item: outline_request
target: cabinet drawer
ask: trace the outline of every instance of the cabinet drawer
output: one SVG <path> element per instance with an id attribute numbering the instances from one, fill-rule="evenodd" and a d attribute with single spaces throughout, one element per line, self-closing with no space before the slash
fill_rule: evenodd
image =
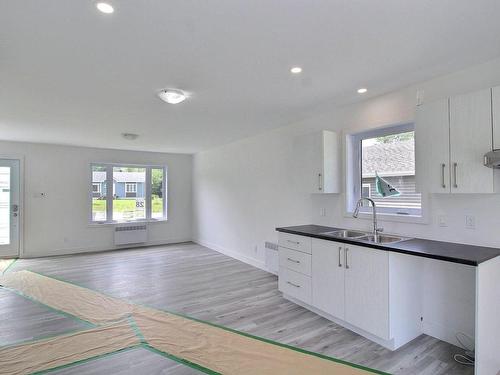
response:
<path id="1" fill-rule="evenodd" d="M 279 266 L 301 273 L 308 276 L 311 276 L 311 255 L 298 251 L 280 247 L 279 250 Z"/>
<path id="2" fill-rule="evenodd" d="M 311 278 L 302 274 L 280 266 L 279 271 L 279 290 L 288 295 L 306 303 L 311 305 Z"/>
<path id="3" fill-rule="evenodd" d="M 284 247 L 290 249 L 301 251 L 306 253 L 311 254 L 311 237 L 300 236 L 286 233 L 279 233 L 279 246 Z"/>

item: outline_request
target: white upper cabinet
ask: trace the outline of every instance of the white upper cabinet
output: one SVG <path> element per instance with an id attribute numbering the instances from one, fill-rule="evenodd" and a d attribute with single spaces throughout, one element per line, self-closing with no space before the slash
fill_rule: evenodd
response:
<path id="1" fill-rule="evenodd" d="M 292 166 L 296 180 L 297 186 L 301 186 L 304 191 L 311 193 L 339 193 L 341 176 L 340 173 L 340 159 L 339 140 L 338 135 L 334 132 L 324 130 L 310 134 L 296 137 L 293 150 L 294 156 L 294 162 Z"/>
<path id="2" fill-rule="evenodd" d="M 424 104 L 417 108 L 416 119 L 416 170 L 417 186 L 420 192 L 435 193 L 494 193 L 493 170 L 483 165 L 484 154 L 492 149 L 491 89 L 487 89 Z"/>
<path id="3" fill-rule="evenodd" d="M 449 144 L 449 114 L 448 99 L 443 99 L 438 101 L 427 103 L 418 107 L 416 113 L 415 139 L 416 179 L 418 191 L 430 193 L 445 193 L 450 192 Z"/>
<path id="4" fill-rule="evenodd" d="M 493 149 L 500 149 L 500 86 L 492 88 L 492 98 L 493 130 Z"/>
<path id="5" fill-rule="evenodd" d="M 450 155 L 451 191 L 455 193 L 493 193 L 493 169 L 483 166 L 484 154 L 492 149 L 492 127 L 491 104 L 491 89 L 484 90 L 450 98 Z"/>

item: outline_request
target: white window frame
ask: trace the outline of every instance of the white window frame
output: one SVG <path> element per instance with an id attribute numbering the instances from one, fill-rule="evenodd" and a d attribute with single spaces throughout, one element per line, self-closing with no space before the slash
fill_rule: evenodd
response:
<path id="1" fill-rule="evenodd" d="M 125 185 L 125 193 L 137 193 L 137 182 L 126 182 Z M 133 188 L 134 189 L 129 189 L 129 188 Z"/>
<path id="2" fill-rule="evenodd" d="M 344 215 L 351 218 L 357 201 L 361 195 L 362 182 L 361 169 L 362 158 L 361 149 L 361 140 L 366 139 L 390 135 L 407 132 L 415 130 L 414 123 L 406 123 L 402 124 L 396 124 L 352 134 L 347 134 L 345 140 L 346 163 L 345 165 L 346 187 Z M 411 209 L 403 213 L 400 209 L 378 208 L 377 213 L 382 220 L 391 221 L 419 223 L 427 223 L 426 209 L 428 202 L 427 198 L 422 193 L 421 202 L 421 208 L 420 212 Z M 360 211 L 360 218 L 371 219 L 371 208 L 367 204 Z"/>
<path id="3" fill-rule="evenodd" d="M 113 200 L 114 194 L 106 194 L 106 216 L 107 220 L 103 221 L 94 221 L 92 215 L 93 189 L 92 175 L 93 167 L 96 166 L 105 167 L 106 171 L 106 184 L 114 188 L 113 171 L 115 167 L 124 168 L 128 167 L 141 168 L 145 168 L 146 172 L 145 187 L 145 198 L 146 218 L 144 219 L 127 220 L 126 222 L 151 222 L 166 221 L 168 217 L 168 195 L 167 176 L 168 170 L 166 166 L 158 165 L 148 165 L 125 163 L 115 164 L 117 163 L 104 163 L 94 162 L 90 164 L 89 212 L 89 220 L 90 224 L 120 224 L 120 221 L 113 220 Z M 151 173 L 151 169 L 162 169 L 163 171 L 162 191 L 163 203 L 163 214 L 161 218 L 152 218 Z M 134 184 L 137 192 L 137 183 L 130 183 Z M 127 184 L 126 182 L 125 191 L 127 188 Z"/>

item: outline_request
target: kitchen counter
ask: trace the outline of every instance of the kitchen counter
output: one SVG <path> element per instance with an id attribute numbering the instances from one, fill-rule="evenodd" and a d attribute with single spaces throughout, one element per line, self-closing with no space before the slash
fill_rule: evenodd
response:
<path id="1" fill-rule="evenodd" d="M 287 233 L 345 243 L 383 250 L 396 252 L 411 255 L 463 264 L 473 266 L 477 266 L 500 255 L 500 249 L 495 248 L 438 241 L 414 238 L 390 244 L 384 244 L 372 243 L 354 239 L 338 238 L 321 234 L 326 232 L 344 229 L 317 225 L 302 225 L 296 226 L 276 228 L 277 231 Z"/>

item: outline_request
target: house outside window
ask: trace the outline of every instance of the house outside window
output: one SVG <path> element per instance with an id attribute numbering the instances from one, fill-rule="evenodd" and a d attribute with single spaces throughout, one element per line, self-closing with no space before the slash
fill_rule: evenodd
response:
<path id="1" fill-rule="evenodd" d="M 91 194 L 92 198 L 91 213 L 91 222 L 124 222 L 146 220 L 165 220 L 167 216 L 167 207 L 165 199 L 166 181 L 166 168 L 153 166 L 139 166 L 100 164 L 92 164 L 91 169 L 92 179 Z M 108 196 L 106 192 L 106 183 L 113 187 L 113 194 Z"/>
<path id="2" fill-rule="evenodd" d="M 422 217 L 422 199 L 421 194 L 416 192 L 415 173 L 415 155 L 414 132 L 413 124 L 406 124 L 354 134 L 348 137 L 348 180 L 347 209 L 351 213 L 359 197 L 369 197 L 375 201 L 378 213 L 393 215 Z M 383 197 L 376 191 L 376 174 L 388 182 L 400 192 L 399 196 Z M 363 203 L 362 212 L 371 212 L 370 203 Z"/>

